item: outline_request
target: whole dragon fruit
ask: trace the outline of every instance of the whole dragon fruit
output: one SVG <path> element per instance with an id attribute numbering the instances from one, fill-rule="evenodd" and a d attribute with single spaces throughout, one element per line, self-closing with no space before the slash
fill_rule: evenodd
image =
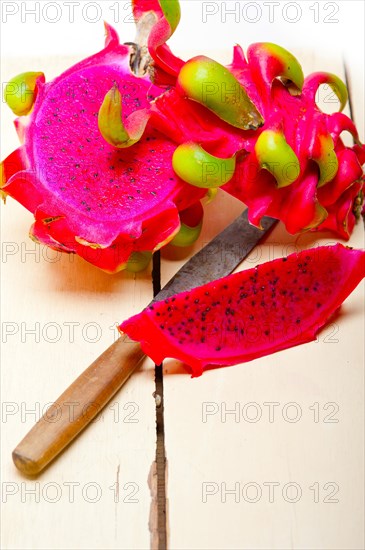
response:
<path id="1" fill-rule="evenodd" d="M 176 173 L 193 185 L 200 187 L 221 187 L 226 191 L 241 200 L 249 207 L 249 221 L 259 227 L 262 216 L 269 215 L 283 221 L 288 231 L 293 234 L 307 229 L 330 230 L 347 240 L 352 232 L 356 218 L 360 215 L 364 183 L 362 165 L 365 161 L 365 146 L 361 144 L 354 124 L 348 117 L 340 112 L 329 115 L 322 112 L 314 99 L 321 83 L 329 85 L 338 97 L 342 110 L 346 104 L 348 95 L 345 84 L 334 74 L 322 72 L 314 73 L 305 78 L 300 65 L 294 56 L 283 48 L 271 43 L 259 43 L 249 46 L 246 58 L 240 46 L 235 46 L 232 64 L 227 68 L 204 56 L 198 56 L 185 63 L 173 56 L 164 43 L 175 27 L 167 25 L 166 14 L 159 8 L 163 3 L 156 0 L 136 1 L 136 17 L 142 17 L 142 8 L 154 11 L 158 20 L 149 40 L 149 49 L 159 76 L 163 72 L 168 73 L 170 85 L 174 85 L 169 94 L 156 99 L 155 105 L 171 128 L 171 120 L 176 119 L 174 138 L 183 143 L 174 153 L 173 164 Z M 231 138 L 222 143 L 220 122 L 215 124 L 216 132 L 207 137 L 206 112 L 198 109 L 197 104 L 203 105 L 221 119 L 231 125 Z M 356 144 L 352 147 L 346 147 L 341 138 L 342 131 L 350 131 Z M 194 119 L 198 123 L 186 129 L 185 119 Z M 182 127 L 189 139 L 185 140 L 179 131 Z M 172 16 L 174 2 L 170 2 L 170 20 Z"/>
<path id="2" fill-rule="evenodd" d="M 158 365 L 168 356 L 182 361 L 191 368 L 193 376 L 199 376 L 208 365 L 223 366 L 245 362 L 271 353 L 314 340 L 316 335 L 365 276 L 365 251 L 349 249 L 339 244 L 333 246 L 318 247 L 259 265 L 254 268 L 240 272 L 152 304 L 139 314 L 123 322 L 119 329 L 133 339 L 140 342 L 143 350 Z"/>

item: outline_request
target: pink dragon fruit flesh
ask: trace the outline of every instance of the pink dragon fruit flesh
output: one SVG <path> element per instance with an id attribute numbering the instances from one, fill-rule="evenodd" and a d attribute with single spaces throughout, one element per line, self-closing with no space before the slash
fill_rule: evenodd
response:
<path id="1" fill-rule="evenodd" d="M 90 262 L 111 273 L 123 269 L 134 252 L 155 250 L 174 237 L 180 228 L 179 211 L 194 208 L 207 191 L 194 188 L 181 180 L 172 169 L 171 160 L 176 144 L 149 124 L 139 142 L 132 147 L 117 149 L 104 140 L 98 128 L 98 114 L 105 95 L 116 82 L 123 96 L 123 114 L 126 120 L 135 111 L 141 112 L 149 107 L 151 100 L 164 91 L 152 85 L 148 76 L 137 77 L 129 70 L 130 46 L 120 45 L 116 32 L 107 25 L 106 46 L 104 50 L 74 66 L 53 81 L 45 84 L 43 73 L 30 73 L 27 78 L 34 81 L 34 105 L 29 115 L 17 118 L 16 127 L 23 144 L 2 163 L 2 192 L 15 198 L 35 215 L 35 222 L 31 229 L 31 238 L 65 252 L 75 252 Z M 25 101 L 30 95 L 24 94 Z"/>
<path id="2" fill-rule="evenodd" d="M 303 343 L 311 341 L 365 276 L 365 252 L 338 245 L 317 247 L 240 272 L 153 304 L 137 315 L 123 322 L 119 328 L 131 338 L 140 342 L 143 350 L 158 365 L 167 357 L 178 359 L 190 367 L 193 376 L 201 375 L 205 367 L 231 365 L 248 361 Z"/>

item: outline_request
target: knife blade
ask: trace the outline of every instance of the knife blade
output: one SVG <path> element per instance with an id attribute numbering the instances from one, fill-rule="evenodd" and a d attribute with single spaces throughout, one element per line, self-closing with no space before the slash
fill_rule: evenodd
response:
<path id="1" fill-rule="evenodd" d="M 45 468 L 64 450 L 104 407 L 138 367 L 145 356 L 139 344 L 120 337 L 81 374 L 60 396 L 49 408 L 13 451 L 12 455 L 15 466 L 24 474 L 30 476 L 38 475 Z M 247 209 L 242 214 L 190 259 L 180 269 L 154 298 L 151 303 L 171 296 L 230 274 L 274 226 L 278 221 L 268 217 L 262 219 L 262 230 L 249 224 Z"/>
<path id="2" fill-rule="evenodd" d="M 163 300 L 177 293 L 190 290 L 195 287 L 200 286 L 214 280 L 231 274 L 234 270 L 247 256 L 277 222 L 274 218 L 266 217 L 261 220 L 261 229 L 251 225 L 248 220 L 248 211 L 246 210 L 182 266 L 178 272 L 172 277 L 151 302 Z"/>

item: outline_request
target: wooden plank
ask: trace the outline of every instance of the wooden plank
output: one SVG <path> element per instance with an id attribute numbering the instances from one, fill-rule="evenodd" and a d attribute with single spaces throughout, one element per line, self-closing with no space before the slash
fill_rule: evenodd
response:
<path id="1" fill-rule="evenodd" d="M 208 371 L 199 378 L 191 379 L 179 362 L 170 359 L 164 363 L 165 442 L 166 446 L 169 547 L 174 549 L 311 548 L 335 549 L 350 548 L 363 548 L 363 465 L 364 425 L 363 418 L 364 382 L 363 377 L 364 289 L 361 285 L 346 301 L 339 316 L 320 333 L 318 341 L 294 348 L 242 365 Z M 289 236 L 280 224 L 264 243 L 255 249 L 238 269 L 243 269 L 311 246 L 334 243 L 336 239 L 329 233 Z M 233 219 L 242 207 L 235 200 L 221 194 L 207 209 L 203 234 L 194 251 Z M 321 59 L 310 53 L 304 61 L 305 72 L 324 69 L 343 76 L 341 59 Z M 163 283 L 175 272 L 179 263 L 173 263 L 164 252 L 162 267 Z M 364 247 L 364 226 L 358 223 L 349 243 L 351 247 Z"/>
<path id="2" fill-rule="evenodd" d="M 177 362 L 165 362 L 165 413 L 167 456 L 169 462 L 168 483 L 170 548 L 174 548 L 311 547 L 320 546 L 324 548 L 363 547 L 358 535 L 361 529 L 363 499 L 361 465 L 363 384 L 362 379 L 362 294 L 359 288 L 346 303 L 340 324 L 329 327 L 317 342 L 245 365 L 208 372 L 201 378 L 191 381 Z M 25 237 L 32 220 L 30 215 L 11 199 L 3 212 L 2 286 L 3 306 L 3 343 L 6 337 L 2 358 L 3 418 L 3 506 L 4 520 L 3 545 L 7 548 L 147 548 L 149 544 L 148 520 L 150 499 L 147 477 L 154 454 L 155 429 L 153 367 L 148 360 L 96 423 L 38 481 L 19 477 L 10 460 L 10 451 L 33 423 L 32 407 L 38 413 L 110 343 L 116 321 L 138 311 L 151 298 L 150 275 L 108 277 L 74 257 L 57 257 L 45 249 L 37 250 Z M 193 249 L 177 258 L 168 248 L 163 253 L 163 283 L 195 251 L 214 236 L 242 210 L 242 204 L 220 193 L 219 199 L 208 206 L 202 237 Z M 280 227 L 240 267 L 249 266 L 318 242 L 333 242 L 331 235 L 289 238 Z M 17 146 L 16 133 L 5 133 L 3 155 Z M 341 68 L 313 59 L 307 61 L 310 69 L 325 67 L 339 74 Z M 362 227 L 358 226 L 349 244 L 363 246 Z M 303 495 L 297 503 L 292 503 L 295 486 L 284 489 L 287 483 L 298 483 Z M 10 74 L 29 69 L 29 63 L 12 61 Z M 63 69 L 52 59 L 46 69 L 49 78 Z M 241 490 L 236 504 L 234 494 L 226 493 L 226 502 L 222 502 L 224 491 L 237 487 Z M 4 110 L 2 130 L 9 129 L 11 115 Z M 263 494 L 257 503 L 250 502 L 259 486 Z M 239 422 L 227 411 L 239 405 Z M 302 414 L 297 423 L 290 420 L 297 410 Z M 256 411 L 262 411 L 262 419 L 252 422 Z M 336 485 L 324 487 L 328 481 L 340 485 L 336 495 Z M 339 498 L 339 502 L 324 502 L 324 498 Z M 119 485 L 119 502 L 113 501 Z M 33 69 L 46 66 L 43 59 Z M 13 530 L 12 525 L 22 525 L 22 529 Z M 71 63 L 62 59 L 63 68 Z"/>
<path id="3" fill-rule="evenodd" d="M 113 276 L 107 275 L 77 257 L 58 254 L 44 247 L 36 245 L 27 237 L 33 216 L 9 197 L 6 207 L 2 206 L 2 256 L 1 260 L 2 304 L 2 464 L 3 518 L 2 541 L 4 548 L 86 548 L 148 548 L 150 543 L 149 521 L 151 497 L 148 482 L 150 468 L 155 458 L 155 433 L 154 366 L 148 359 L 101 414 L 71 447 L 37 479 L 28 479 L 21 476 L 12 463 L 11 452 L 45 409 L 117 336 L 116 323 L 137 312 L 152 298 L 151 270 L 139 275 L 124 273 Z M 3 80 L 25 70 L 42 68 L 50 79 L 74 61 L 45 58 L 38 60 L 12 60 L 3 67 Z M 4 107 L 2 118 L 2 155 L 6 156 L 19 144 L 11 126 L 12 114 Z"/>

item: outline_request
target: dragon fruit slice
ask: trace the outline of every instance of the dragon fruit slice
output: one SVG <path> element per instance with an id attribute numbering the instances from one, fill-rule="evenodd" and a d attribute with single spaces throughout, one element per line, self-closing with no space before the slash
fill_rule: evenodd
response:
<path id="1" fill-rule="evenodd" d="M 153 304 L 137 315 L 123 322 L 119 328 L 132 339 L 140 342 L 143 350 L 156 364 L 160 364 L 167 356 L 183 361 L 191 368 L 193 376 L 199 376 L 208 365 L 222 366 L 240 363 L 313 340 L 318 332 L 365 276 L 365 252 L 338 245 L 315 248 L 262 264 L 252 269 L 240 272 Z"/>
<path id="2" fill-rule="evenodd" d="M 347 101 L 346 85 L 335 75 L 323 72 L 315 73 L 305 78 L 299 63 L 291 53 L 277 45 L 269 43 L 259 43 L 249 46 L 246 58 L 240 46 L 235 46 L 232 64 L 227 68 L 204 56 L 198 56 L 185 63 L 173 56 L 165 43 L 174 30 L 173 17 L 178 13 L 178 2 L 174 0 L 162 3 L 157 0 L 134 0 L 134 10 L 137 21 L 148 13 L 153 13 L 157 22 L 147 44 L 160 81 L 159 67 L 169 74 L 170 92 L 155 101 L 154 108 L 171 128 L 171 122 L 179 112 L 179 120 L 193 120 L 185 136 L 178 135 L 179 124 L 175 125 L 175 138 L 182 143 L 174 155 L 174 168 L 176 173 L 192 185 L 212 187 L 212 179 L 203 172 L 208 165 L 215 169 L 216 180 L 214 184 L 243 201 L 249 207 L 249 220 L 259 227 L 262 216 L 269 215 L 283 221 L 288 231 L 293 234 L 308 229 L 328 229 L 347 240 L 360 213 L 363 196 L 364 181 L 362 165 L 365 161 L 365 146 L 360 143 L 357 131 L 351 120 L 342 113 L 324 114 L 316 104 L 315 97 L 320 84 L 328 84 L 339 98 L 342 111 Z M 355 141 L 354 147 L 346 147 L 341 138 L 342 131 L 350 131 Z M 213 113 L 208 126 L 218 129 L 209 138 L 206 134 L 207 108 Z M 235 171 L 226 176 L 225 163 L 232 163 L 234 155 Z M 221 143 L 227 129 L 222 120 L 232 125 L 229 139 Z M 170 5 L 170 13 L 166 14 L 162 4 Z"/>
<path id="3" fill-rule="evenodd" d="M 16 127 L 23 145 L 2 163 L 2 193 L 14 197 L 34 214 L 35 222 L 31 229 L 31 238 L 63 252 L 75 252 L 93 264 L 109 272 L 115 272 L 129 265 L 128 260 L 133 253 L 153 251 L 172 239 L 180 227 L 179 212 L 195 204 L 207 191 L 195 189 L 175 175 L 170 161 L 177 144 L 160 132 L 149 121 L 139 142 L 126 149 L 117 149 L 105 142 L 98 129 L 98 114 L 105 95 L 116 84 L 123 97 L 123 119 L 127 124 L 131 116 L 149 109 L 151 100 L 164 91 L 152 85 L 147 75 L 138 77 L 132 73 L 129 64 L 131 47 L 119 44 L 118 35 L 107 25 L 106 49 L 72 67 L 52 82 L 45 83 L 43 73 L 28 73 L 21 75 L 23 88 L 15 94 L 16 80 L 11 83 L 13 91 L 8 102 L 18 114 L 25 115 L 17 119 Z"/>

